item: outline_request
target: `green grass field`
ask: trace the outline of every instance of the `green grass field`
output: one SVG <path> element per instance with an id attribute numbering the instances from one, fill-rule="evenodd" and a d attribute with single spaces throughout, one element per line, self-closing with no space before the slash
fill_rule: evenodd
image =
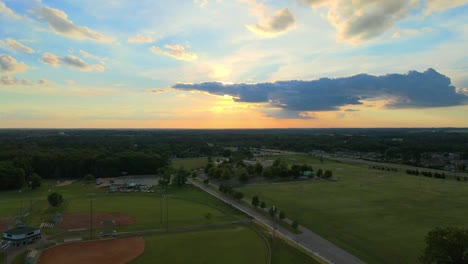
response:
<path id="1" fill-rule="evenodd" d="M 468 226 L 466 219 L 468 212 L 468 184 L 451 180 L 442 180 L 408 175 L 404 172 L 390 172 L 370 169 L 365 165 L 348 164 L 326 160 L 323 164 L 309 156 L 290 155 L 282 158 L 288 162 L 299 164 L 306 163 L 311 164 L 315 171 L 319 168 L 333 170 L 333 175 L 339 178 L 338 182 L 325 181 L 313 181 L 246 186 L 238 189 L 250 197 L 257 195 L 269 205 L 274 205 L 287 212 L 287 216 L 303 225 L 370 263 L 417 263 L 417 259 L 424 247 L 424 238 L 428 231 L 437 226 Z"/>
<path id="2" fill-rule="evenodd" d="M 136 219 L 136 224 L 122 228 L 117 231 L 126 231 L 135 230 L 154 229 L 166 227 L 165 220 L 168 212 L 169 228 L 217 223 L 225 223 L 245 218 L 232 209 L 229 208 L 219 201 L 196 188 L 189 186 L 181 188 L 175 187 L 167 189 L 165 193 L 170 197 L 167 200 L 167 211 L 166 208 L 166 200 L 161 198 L 158 192 L 150 194 L 146 193 L 112 194 L 95 194 L 93 200 L 93 211 L 98 212 L 117 212 L 131 216 Z M 89 212 L 90 208 L 90 202 L 88 197 L 86 198 L 77 198 L 70 200 L 68 207 L 64 213 L 72 213 Z M 204 216 L 209 213 L 211 216 L 210 220 Z M 163 223 L 161 223 L 161 212 L 163 219 Z M 162 212 L 161 209 L 161 200 L 162 202 Z"/>
<path id="3" fill-rule="evenodd" d="M 253 231 L 246 227 L 238 226 L 218 229 L 179 233 L 173 233 L 149 236 L 145 237 L 145 252 L 130 264 L 151 263 L 227 263 L 231 263 L 235 264 L 240 263 L 250 263 L 255 264 L 268 263 L 269 255 L 268 248 L 264 240 Z"/>

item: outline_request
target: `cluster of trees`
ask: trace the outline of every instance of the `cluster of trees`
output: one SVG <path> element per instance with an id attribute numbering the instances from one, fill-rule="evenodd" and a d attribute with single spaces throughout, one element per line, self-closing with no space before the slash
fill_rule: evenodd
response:
<path id="1" fill-rule="evenodd" d="M 0 190 L 13 190 L 22 188 L 26 185 L 33 189 L 40 187 L 42 179 L 40 176 L 35 173 L 27 174 L 24 169 L 16 166 L 15 163 L 6 161 L 0 161 Z"/>
<path id="2" fill-rule="evenodd" d="M 464 228 L 451 227 L 445 228 L 440 228 L 438 227 L 428 233 L 425 240 L 426 242 L 426 247 L 423 253 L 420 257 L 420 261 L 425 264 L 447 264 L 451 263 L 460 264 L 468 264 L 468 229 Z"/>
<path id="3" fill-rule="evenodd" d="M 220 192 L 221 192 L 237 200 L 241 200 L 244 198 L 244 194 L 242 192 L 236 191 L 234 190 L 232 186 L 228 185 L 226 185 L 220 184 L 218 188 Z"/>
<path id="4" fill-rule="evenodd" d="M 374 166 L 369 166 L 369 168 L 378 170 L 389 171 L 397 172 L 399 170 L 396 168 L 384 166 L 380 166 L 372 165 Z"/>
<path id="5" fill-rule="evenodd" d="M 282 220 L 286 218 L 286 214 L 285 211 L 281 210 L 280 212 L 276 206 L 272 206 L 268 211 L 269 215 L 274 219 L 278 218 L 278 219 Z M 251 204 L 256 208 L 260 207 L 261 208 L 263 209 L 266 208 L 266 203 L 262 201 L 261 203 L 260 200 L 258 196 L 256 195 L 252 197 L 252 199 Z M 295 229 L 297 229 L 299 225 L 298 226 L 298 222 L 294 220 L 291 224 L 291 226 Z"/>
<path id="6" fill-rule="evenodd" d="M 160 171 L 160 175 L 159 184 L 163 188 L 167 187 L 170 184 L 177 186 L 182 186 L 186 184 L 187 180 L 190 175 L 190 171 L 183 169 L 185 168 L 180 168 L 176 170 L 174 170 L 170 168 L 166 168 L 163 170 L 158 170 Z"/>
<path id="7" fill-rule="evenodd" d="M 234 161 L 230 159 L 220 163 L 219 165 L 215 165 L 211 162 L 206 165 L 204 170 L 210 179 L 211 178 L 224 180 L 228 180 L 236 176 L 239 180 L 244 182 L 249 180 L 252 177 L 258 176 L 262 175 L 263 167 L 259 162 L 253 165 L 247 165 L 241 160 L 237 162 L 232 162 Z"/>
<path id="8" fill-rule="evenodd" d="M 432 177 L 440 179 L 446 179 L 446 177 L 445 173 L 440 173 L 436 172 L 434 173 L 426 171 L 420 171 L 416 169 L 416 170 L 407 169 L 406 172 L 407 174 L 419 176 L 420 175 L 426 177 Z"/>

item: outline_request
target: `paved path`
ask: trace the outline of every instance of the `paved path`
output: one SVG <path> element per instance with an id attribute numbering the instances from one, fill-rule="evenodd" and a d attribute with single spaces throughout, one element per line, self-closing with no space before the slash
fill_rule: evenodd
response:
<path id="1" fill-rule="evenodd" d="M 306 228 L 301 226 L 299 227 L 303 234 L 295 234 L 280 226 L 273 221 L 264 216 L 258 212 L 248 207 L 222 195 L 203 184 L 189 178 L 189 182 L 208 193 L 229 204 L 259 221 L 269 228 L 287 239 L 311 253 L 330 263 L 341 264 L 361 264 L 366 263 L 321 237 Z"/>

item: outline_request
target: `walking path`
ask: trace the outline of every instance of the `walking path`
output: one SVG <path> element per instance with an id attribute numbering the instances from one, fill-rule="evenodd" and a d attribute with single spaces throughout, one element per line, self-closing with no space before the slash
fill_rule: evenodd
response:
<path id="1" fill-rule="evenodd" d="M 361 260 L 323 238 L 302 226 L 298 227 L 303 234 L 295 234 L 284 228 L 260 213 L 244 205 L 222 195 L 211 189 L 207 186 L 192 179 L 189 179 L 189 182 L 208 193 L 229 204 L 252 217 L 262 223 L 276 233 L 280 235 L 309 252 L 319 257 L 323 260 L 329 263 L 342 264 L 361 264 L 366 263 Z"/>

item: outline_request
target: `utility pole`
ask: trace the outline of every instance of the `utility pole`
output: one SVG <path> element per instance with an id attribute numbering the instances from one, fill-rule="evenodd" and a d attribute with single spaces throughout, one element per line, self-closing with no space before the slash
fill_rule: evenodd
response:
<path id="1" fill-rule="evenodd" d="M 166 232 L 168 232 L 169 219 L 168 214 L 168 199 L 167 195 L 165 195 L 166 199 Z"/>
<path id="2" fill-rule="evenodd" d="M 163 213 L 162 209 L 163 203 L 162 204 L 163 196 L 164 195 L 161 195 L 160 200 L 160 222 L 161 226 L 163 224 L 163 220 L 162 213 Z"/>
<path id="3" fill-rule="evenodd" d="M 90 238 L 92 238 L 93 234 L 93 209 L 92 211 L 93 205 L 93 200 L 91 197 L 90 202 L 90 223 L 91 227 L 90 232 Z"/>

